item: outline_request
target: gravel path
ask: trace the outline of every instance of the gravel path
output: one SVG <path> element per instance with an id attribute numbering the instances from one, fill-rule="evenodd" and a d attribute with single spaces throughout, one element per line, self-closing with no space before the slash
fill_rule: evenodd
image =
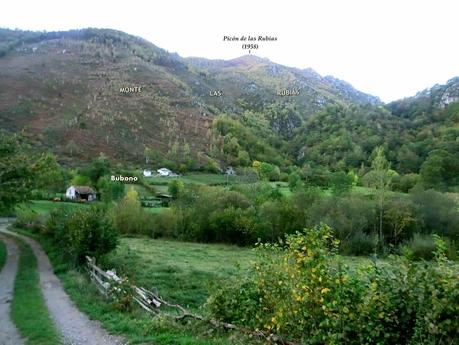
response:
<path id="1" fill-rule="evenodd" d="M 64 290 L 60 282 L 53 272 L 52 267 L 47 256 L 39 244 L 34 240 L 25 236 L 20 235 L 8 231 L 0 223 L 0 231 L 20 238 L 27 242 L 31 247 L 37 259 L 41 288 L 51 316 L 62 336 L 65 345 L 116 345 L 127 344 L 121 338 L 109 335 L 96 321 L 91 321 L 86 315 L 79 311 Z"/>
<path id="2" fill-rule="evenodd" d="M 0 274 L 0 345 L 22 345 L 24 342 L 14 324 L 10 318 L 10 305 L 13 297 L 14 283 L 18 267 L 18 247 L 12 239 L 5 236 L 0 235 L 0 240 L 5 243 L 7 250 L 7 260 Z"/>

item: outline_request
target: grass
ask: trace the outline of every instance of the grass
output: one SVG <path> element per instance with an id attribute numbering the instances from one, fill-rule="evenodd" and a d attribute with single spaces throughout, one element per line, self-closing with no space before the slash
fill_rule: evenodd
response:
<path id="1" fill-rule="evenodd" d="M 147 208 L 143 208 L 148 212 L 154 214 L 158 214 L 163 212 L 168 209 L 170 208 L 166 207 L 145 207 Z"/>
<path id="2" fill-rule="evenodd" d="M 61 207 L 74 209 L 78 208 L 87 207 L 89 204 L 74 203 L 66 202 L 56 202 L 44 200 L 34 200 L 19 206 L 21 209 L 30 210 L 36 212 L 40 214 L 49 214 L 54 208 Z"/>
<path id="3" fill-rule="evenodd" d="M 120 273 L 127 274 L 138 285 L 148 288 L 156 287 L 162 295 L 172 301 L 196 310 L 206 302 L 211 290 L 222 282 L 241 273 L 239 267 L 243 269 L 248 267 L 251 261 L 256 259 L 251 249 L 225 245 L 190 243 L 166 240 L 156 240 L 144 238 L 123 238 L 117 249 L 107 257 L 104 266 L 116 268 Z"/>
<path id="4" fill-rule="evenodd" d="M 151 191 L 150 191 L 143 186 L 138 184 L 125 184 L 125 192 L 127 192 L 130 188 L 134 188 L 138 193 L 140 197 L 152 197 L 156 195 Z"/>
<path id="5" fill-rule="evenodd" d="M 221 174 L 188 174 L 183 176 L 183 179 L 185 183 L 205 184 L 223 184 L 230 183 L 234 183 L 235 177 L 228 176 Z"/>
<path id="6" fill-rule="evenodd" d="M 201 185 L 222 184 L 227 184 L 227 176 L 222 174 L 215 174 L 197 173 L 192 174 L 188 174 L 178 177 L 152 177 L 147 179 L 148 182 L 154 185 L 159 185 L 166 186 L 170 181 L 174 179 L 178 179 L 182 181 L 186 184 L 197 184 Z M 228 177 L 228 183 L 234 183 L 235 177 Z"/>
<path id="7" fill-rule="evenodd" d="M 26 340 L 26 345 L 39 345 L 60 344 L 58 333 L 49 315 L 39 284 L 39 275 L 37 271 L 37 261 L 29 245 L 22 241 L 17 240 L 20 250 L 19 265 L 14 288 L 14 297 L 11 306 L 11 316 L 19 331 Z"/>
<path id="8" fill-rule="evenodd" d="M 6 246 L 3 241 L 0 240 L 0 271 L 1 271 L 6 262 L 7 254 Z"/>

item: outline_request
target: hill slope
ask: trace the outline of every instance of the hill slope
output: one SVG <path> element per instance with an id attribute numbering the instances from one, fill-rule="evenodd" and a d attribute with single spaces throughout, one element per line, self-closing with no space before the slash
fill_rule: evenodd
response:
<path id="1" fill-rule="evenodd" d="M 271 117 L 265 130 L 288 137 L 310 116 L 329 105 L 380 104 L 379 99 L 356 90 L 346 83 L 331 77 L 322 77 L 311 69 L 303 70 L 282 66 L 254 56 L 246 56 L 228 61 L 215 61 L 196 58 L 184 59 L 175 54 L 171 54 L 140 38 L 116 31 L 103 29 L 87 29 L 46 33 L 0 30 L 0 120 L 2 129 L 17 131 L 25 127 L 34 135 L 37 147 L 53 150 L 64 162 L 87 161 L 102 152 L 119 161 L 141 162 L 146 147 L 166 155 L 174 150 L 174 146 L 187 145 L 191 153 L 210 154 L 215 137 L 212 130 L 212 122 L 215 116 L 224 113 L 239 116 L 248 110 L 263 113 L 275 113 L 288 105 L 291 110 L 283 118 Z M 285 89 L 299 91 L 298 96 L 282 97 L 277 94 Z M 211 97 L 210 91 L 222 91 L 222 97 Z M 121 92 L 126 87 L 138 92 Z"/>

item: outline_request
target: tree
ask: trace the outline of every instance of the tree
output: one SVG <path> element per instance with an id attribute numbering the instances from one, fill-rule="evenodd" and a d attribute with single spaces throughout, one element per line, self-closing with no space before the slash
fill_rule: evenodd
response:
<path id="1" fill-rule="evenodd" d="M 343 194 L 348 191 L 352 188 L 353 184 L 352 176 L 341 171 L 339 171 L 331 174 L 330 183 L 331 190 L 334 195 L 339 195 Z"/>
<path id="2" fill-rule="evenodd" d="M 98 181 L 97 185 L 97 189 L 101 195 L 101 200 L 104 202 L 109 202 L 119 200 L 123 196 L 125 187 L 123 183 L 110 180 L 110 177 L 106 176 L 102 176 Z"/>
<path id="3" fill-rule="evenodd" d="M 116 207 L 114 217 L 117 229 L 122 233 L 131 233 L 144 234 L 152 230 L 151 215 L 142 208 L 138 193 L 135 189 L 131 187 L 124 197 Z"/>
<path id="4" fill-rule="evenodd" d="M 14 208 L 14 206 L 28 199 L 34 184 L 34 177 L 37 171 L 34 168 L 34 162 L 31 157 L 26 151 L 25 139 L 23 135 L 19 134 L 11 135 L 0 130 L 0 213 L 10 213 Z"/>
<path id="5" fill-rule="evenodd" d="M 413 215 L 413 206 L 412 202 L 408 199 L 397 198 L 390 201 L 388 205 L 384 216 L 385 218 L 386 224 L 388 224 L 390 228 L 392 233 L 391 235 L 394 245 L 396 245 L 402 240 L 400 237 L 405 231 L 410 226 L 414 223 L 415 219 Z"/>
<path id="6" fill-rule="evenodd" d="M 105 156 L 102 152 L 99 157 L 95 160 L 93 160 L 89 169 L 89 174 L 88 175 L 91 180 L 94 184 L 96 184 L 102 176 L 108 175 L 110 172 L 110 163 L 108 160 L 107 156 Z"/>
<path id="7" fill-rule="evenodd" d="M 171 194 L 172 198 L 176 199 L 182 194 L 184 190 L 184 186 L 183 182 L 177 179 L 173 179 L 175 180 L 170 181 L 168 187 L 168 192 Z"/>
<path id="8" fill-rule="evenodd" d="M 34 170 L 36 171 L 35 187 L 41 189 L 45 190 L 49 192 L 60 192 L 65 189 L 65 176 L 63 171 L 59 164 L 56 160 L 55 156 L 51 154 L 46 154 L 41 156 L 34 166 Z"/>
<path id="9" fill-rule="evenodd" d="M 150 164 L 154 166 L 158 166 L 162 165 L 163 158 L 162 160 L 160 153 L 156 150 L 146 147 L 144 151 L 145 161 L 146 164 Z"/>
<path id="10" fill-rule="evenodd" d="M 261 162 L 260 166 L 258 171 L 261 178 L 265 180 L 274 181 L 279 180 L 280 175 L 280 171 L 278 167 L 274 165 L 270 164 L 266 162 Z"/>
<path id="11" fill-rule="evenodd" d="M 91 185 L 91 181 L 89 177 L 85 175 L 76 174 L 72 179 L 71 182 L 72 185 L 79 186 Z"/>
<path id="12" fill-rule="evenodd" d="M 383 218 L 385 202 L 387 196 L 387 192 L 390 188 L 391 182 L 396 173 L 390 169 L 390 165 L 385 156 L 383 146 L 378 146 L 373 153 L 374 157 L 371 166 L 371 170 L 364 176 L 364 180 L 368 186 L 374 188 L 376 192 L 376 198 L 378 203 L 379 213 L 379 245 L 382 250 L 384 245 L 383 226 Z"/>
<path id="13" fill-rule="evenodd" d="M 446 190 L 448 186 L 458 183 L 459 169 L 459 163 L 452 154 L 444 150 L 434 150 L 430 152 L 428 157 L 421 167 L 420 172 L 422 183 L 427 188 L 433 188 L 442 190 Z"/>
<path id="14" fill-rule="evenodd" d="M 74 157 L 74 155 L 78 155 L 80 152 L 80 150 L 77 144 L 72 140 L 70 140 L 65 147 L 66 152 L 68 153 L 70 157 Z"/>
<path id="15" fill-rule="evenodd" d="M 292 191 L 302 186 L 301 176 L 296 172 L 294 170 L 289 176 L 288 181 L 288 185 L 290 189 Z"/>

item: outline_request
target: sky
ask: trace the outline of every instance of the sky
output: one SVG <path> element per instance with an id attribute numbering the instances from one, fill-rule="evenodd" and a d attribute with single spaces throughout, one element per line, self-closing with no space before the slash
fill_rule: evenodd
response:
<path id="1" fill-rule="evenodd" d="M 116 29 L 142 37 L 171 52 L 176 52 L 183 57 L 197 56 L 215 59 L 230 59 L 246 54 L 241 42 L 223 42 L 223 36 L 269 36 L 278 37 L 276 42 L 258 42 L 259 48 L 253 54 L 267 58 L 274 62 L 297 68 L 312 68 L 322 75 L 332 75 L 350 83 L 359 90 L 378 96 L 386 102 L 410 96 L 435 84 L 444 84 L 448 79 L 459 75 L 459 53 L 457 15 L 459 11 L 459 1 L 453 0 L 313 0 L 244 0 L 212 1 L 208 0 L 118 1 L 95 0 L 63 1 L 47 0 L 33 1 L 15 0 L 2 3 L 0 14 L 0 27 L 51 31 L 91 27 Z"/>

